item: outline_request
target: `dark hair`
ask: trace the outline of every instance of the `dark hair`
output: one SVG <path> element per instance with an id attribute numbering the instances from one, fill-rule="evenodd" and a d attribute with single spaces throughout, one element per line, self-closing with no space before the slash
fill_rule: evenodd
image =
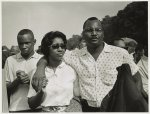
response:
<path id="1" fill-rule="evenodd" d="M 138 44 L 135 50 L 135 54 L 136 53 L 139 51 L 140 51 L 144 50 L 144 46 L 142 44 Z"/>
<path id="2" fill-rule="evenodd" d="M 67 44 L 66 35 L 61 32 L 57 31 L 50 31 L 52 32 L 48 32 L 43 38 L 41 42 L 41 51 L 47 58 L 49 55 L 49 46 L 52 45 L 53 39 L 57 37 L 62 38 L 62 41 L 63 39 L 65 46 Z"/>
<path id="3" fill-rule="evenodd" d="M 136 47 L 137 46 L 136 42 L 132 41 L 131 41 L 127 43 L 127 46 Z"/>
<path id="4" fill-rule="evenodd" d="M 21 36 L 25 34 L 29 34 L 33 36 L 33 40 L 34 39 L 34 35 L 32 31 L 29 29 L 23 29 L 20 31 L 19 32 L 17 36 L 17 39 Z"/>
<path id="5" fill-rule="evenodd" d="M 89 21 L 98 20 L 101 24 L 101 21 L 96 17 L 91 17 L 89 18 L 85 21 L 83 25 L 83 29 L 84 29 L 87 22 Z"/>

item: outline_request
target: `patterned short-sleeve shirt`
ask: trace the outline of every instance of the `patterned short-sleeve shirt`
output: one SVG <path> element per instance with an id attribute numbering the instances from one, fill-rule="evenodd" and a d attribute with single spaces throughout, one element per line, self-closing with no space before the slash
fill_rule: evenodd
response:
<path id="1" fill-rule="evenodd" d="M 81 97 L 87 100 L 89 105 L 91 106 L 98 107 L 100 106 L 103 99 L 113 87 L 116 81 L 118 72 L 117 72 L 116 68 L 120 66 L 124 63 L 128 63 L 129 64 L 131 68 L 132 74 L 134 74 L 138 71 L 138 67 L 137 66 L 132 59 L 127 51 L 121 48 L 109 45 L 105 43 L 104 49 L 103 50 L 96 61 L 95 60 L 89 52 L 88 52 L 86 47 L 80 50 L 77 49 L 73 51 L 67 51 L 65 55 L 64 56 L 64 60 L 75 69 L 79 78 L 79 84 Z"/>

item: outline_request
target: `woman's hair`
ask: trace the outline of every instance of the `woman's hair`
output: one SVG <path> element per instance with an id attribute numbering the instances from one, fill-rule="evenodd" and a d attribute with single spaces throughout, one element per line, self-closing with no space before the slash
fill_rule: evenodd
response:
<path id="1" fill-rule="evenodd" d="M 61 32 L 57 31 L 50 31 L 52 32 L 48 32 L 43 38 L 41 42 L 41 51 L 44 55 L 46 57 L 50 56 L 49 55 L 49 46 L 53 44 L 52 43 L 54 39 L 54 38 L 58 37 L 62 39 L 63 40 L 65 45 L 67 44 L 66 35 Z"/>

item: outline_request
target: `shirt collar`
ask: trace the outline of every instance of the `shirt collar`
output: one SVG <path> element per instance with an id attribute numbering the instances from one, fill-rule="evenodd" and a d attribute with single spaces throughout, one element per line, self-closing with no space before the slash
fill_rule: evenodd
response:
<path id="1" fill-rule="evenodd" d="M 104 42 L 104 46 L 103 51 L 106 52 L 112 52 L 112 50 L 111 46 Z"/>
<path id="2" fill-rule="evenodd" d="M 112 52 L 112 50 L 110 46 L 109 44 L 108 46 L 108 44 L 104 42 L 104 46 L 103 51 L 106 52 Z M 82 56 L 88 54 L 88 52 L 87 47 L 85 47 L 80 50 L 80 55 Z"/>
<path id="3" fill-rule="evenodd" d="M 63 68 L 65 66 L 65 62 L 61 61 L 63 62 L 57 67 L 59 68 Z"/>
<path id="4" fill-rule="evenodd" d="M 57 67 L 57 69 L 61 69 L 62 68 L 66 65 L 65 62 L 61 61 L 63 62 Z M 51 67 L 47 66 L 45 70 L 48 71 L 53 68 Z"/>
<path id="5" fill-rule="evenodd" d="M 20 52 L 16 55 L 17 59 L 24 59 L 21 54 L 21 52 Z M 32 58 L 36 58 L 37 60 L 38 56 L 38 55 L 35 51 L 34 54 L 28 59 Z"/>

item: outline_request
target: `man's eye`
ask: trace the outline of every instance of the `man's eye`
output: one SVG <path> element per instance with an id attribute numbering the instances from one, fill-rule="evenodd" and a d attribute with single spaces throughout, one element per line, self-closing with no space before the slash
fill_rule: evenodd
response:
<path id="1" fill-rule="evenodd" d="M 99 32 L 103 30 L 100 29 L 95 29 L 95 31 Z"/>
<path id="2" fill-rule="evenodd" d="M 97 29 L 85 29 L 86 32 L 94 32 L 92 31 L 100 32 L 103 30 L 101 29 L 95 28 Z"/>

